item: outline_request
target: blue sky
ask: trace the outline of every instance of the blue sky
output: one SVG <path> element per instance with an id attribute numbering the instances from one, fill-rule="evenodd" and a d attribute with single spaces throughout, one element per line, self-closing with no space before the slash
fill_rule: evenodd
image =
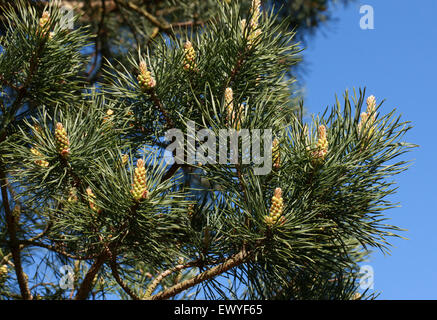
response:
<path id="1" fill-rule="evenodd" d="M 386 212 L 392 224 L 409 230 L 400 234 L 410 240 L 392 238 L 391 255 L 383 255 L 375 250 L 367 264 L 371 265 L 374 271 L 374 290 L 380 292 L 379 299 L 437 299 L 437 223 L 436 186 L 437 170 L 435 165 L 437 138 L 437 106 L 435 95 L 437 91 L 437 23 L 435 19 L 437 12 L 437 1 L 433 0 L 410 1 L 402 0 L 359 0 L 345 7 L 338 4 L 334 10 L 334 18 L 339 20 L 330 22 L 307 41 L 307 47 L 303 54 L 307 71 L 302 77 L 305 88 L 305 104 L 309 113 L 317 113 L 334 104 L 336 93 L 340 98 L 346 89 L 367 87 L 367 95 L 374 94 L 378 102 L 386 98 L 381 111 L 388 112 L 396 108 L 405 120 L 411 121 L 414 127 L 406 136 L 404 140 L 421 146 L 401 158 L 415 160 L 410 168 L 396 178 L 399 188 L 397 194 L 389 198 L 395 202 L 400 202 L 401 208 L 391 209 Z M 360 5 L 371 5 L 374 10 L 374 30 L 364 30 L 360 29 Z"/>

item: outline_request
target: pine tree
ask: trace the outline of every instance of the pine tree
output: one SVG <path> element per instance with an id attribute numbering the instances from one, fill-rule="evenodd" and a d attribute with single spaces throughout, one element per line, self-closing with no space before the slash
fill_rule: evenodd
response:
<path id="1" fill-rule="evenodd" d="M 361 90 L 351 95 L 347 92 L 322 114 L 305 123 L 301 104 L 295 106 L 289 69 L 299 60 L 299 47 L 283 19 L 279 24 L 273 11 L 261 10 L 260 1 L 253 0 L 247 9 L 236 1 L 219 1 L 216 14 L 198 33 L 180 32 L 156 39 L 144 50 L 128 53 L 123 61 L 107 61 L 104 78 L 92 86 L 83 75 L 89 61 L 80 51 L 92 41 L 86 27 L 65 29 L 57 1 L 40 10 L 22 0 L 5 10 L 7 30 L 1 40 L 0 77 L 2 88 L 0 116 L 0 182 L 1 186 L 0 245 L 0 297 L 4 299 L 95 299 L 116 295 L 123 299 L 215 298 L 238 299 L 352 299 L 373 297 L 358 295 L 358 266 L 373 248 L 388 250 L 388 237 L 396 236 L 399 228 L 385 223 L 384 211 L 394 206 L 387 197 L 395 192 L 393 177 L 407 168 L 408 163 L 396 158 L 415 146 L 401 140 L 411 127 L 392 111 L 386 112 L 381 101 Z M 224 163 L 189 159 L 191 151 L 204 145 L 198 135 L 192 141 L 191 123 L 197 132 L 204 128 L 217 137 L 224 131 L 273 132 L 267 145 L 261 144 L 261 152 L 271 156 L 271 170 L 264 174 L 256 174 L 256 158 Z M 164 138 L 176 128 L 186 144 L 177 144 Z M 58 284 L 65 275 L 66 265 L 72 277 L 67 290 Z M 244 141 L 237 149 L 237 154 L 244 154 Z"/>
<path id="2" fill-rule="evenodd" d="M 127 64 L 125 51 L 133 51 L 144 50 L 152 42 L 160 36 L 174 36 L 182 32 L 196 32 L 210 21 L 216 18 L 223 2 L 231 3 L 231 0 L 150 0 L 146 1 L 140 0 L 60 0 L 60 4 L 68 24 L 73 10 L 81 16 L 74 24 L 86 26 L 93 37 L 92 41 L 93 47 L 85 51 L 90 59 L 90 67 L 83 71 L 87 79 L 91 83 L 102 81 L 101 77 L 106 65 L 106 60 L 111 61 L 117 60 Z M 337 8 L 338 0 L 262 0 L 263 7 L 275 10 L 277 22 L 287 17 L 289 30 L 299 30 L 295 36 L 300 40 L 305 41 L 308 36 L 325 25 L 331 19 L 332 11 Z M 5 28 L 6 20 L 3 13 L 9 5 L 14 5 L 14 1 L 0 0 L 0 33 Z M 41 11 L 50 1 L 45 0 L 27 1 Z M 242 10 L 247 12 L 251 5 L 252 0 L 238 0 Z M 344 5 L 354 0 L 340 0 Z"/>

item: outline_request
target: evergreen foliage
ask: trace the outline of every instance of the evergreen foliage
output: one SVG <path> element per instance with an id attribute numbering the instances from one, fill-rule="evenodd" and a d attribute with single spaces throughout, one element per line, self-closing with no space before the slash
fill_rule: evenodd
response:
<path id="1" fill-rule="evenodd" d="M 86 299 L 118 296 L 123 299 L 193 299 L 201 297 L 211 299 L 345 299 L 372 298 L 372 294 L 357 297 L 359 265 L 373 248 L 388 250 L 390 237 L 397 236 L 398 227 L 387 224 L 384 211 L 395 206 L 388 197 L 395 192 L 393 177 L 405 170 L 409 163 L 396 159 L 414 146 L 401 140 L 411 126 L 362 90 L 349 94 L 308 123 L 304 123 L 302 106 L 296 105 L 288 71 L 299 59 L 299 49 L 285 19 L 279 23 L 273 11 L 260 11 L 259 1 L 254 0 L 249 8 L 239 5 L 238 1 L 213 1 L 216 15 L 198 31 L 158 36 L 144 49 L 126 55 L 124 61 L 108 61 L 102 81 L 91 87 L 83 76 L 88 60 L 80 51 L 92 41 L 86 28 L 64 29 L 57 1 L 38 11 L 25 0 L 20 0 L 6 11 L 8 30 L 1 39 L 0 80 L 2 87 L 0 118 L 0 180 L 1 184 L 0 221 L 0 298 L 5 299 Z M 166 163 L 165 149 L 170 143 L 163 139 L 168 129 L 178 128 L 188 137 L 187 123 L 194 120 L 197 129 L 209 129 L 218 136 L 221 129 L 271 129 L 276 140 L 273 149 L 274 166 L 267 175 L 255 175 L 255 163 L 220 164 Z M 64 290 L 59 285 L 63 265 L 72 266 L 74 278 L 73 289 Z"/>

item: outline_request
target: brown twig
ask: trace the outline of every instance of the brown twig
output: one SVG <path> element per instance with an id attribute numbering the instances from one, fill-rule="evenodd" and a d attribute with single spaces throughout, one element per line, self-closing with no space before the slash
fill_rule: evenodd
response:
<path id="1" fill-rule="evenodd" d="M 0 75 L 0 83 L 2 83 L 2 84 L 11 88 L 15 91 L 17 92 L 21 89 L 17 86 L 16 86 L 8 81 L 8 80 L 3 77 L 3 75 Z"/>
<path id="2" fill-rule="evenodd" d="M 121 278 L 118 272 L 115 255 L 113 257 L 110 262 L 110 267 L 112 271 L 112 276 L 113 274 L 114 278 L 116 281 L 125 292 L 134 300 L 140 300 L 141 298 L 132 290 L 131 290 Z"/>
<path id="3" fill-rule="evenodd" d="M 250 252 L 246 252 L 244 249 L 239 252 L 222 263 L 197 275 L 190 279 L 186 280 L 171 287 L 150 297 L 151 300 L 160 300 L 167 299 L 175 295 L 204 281 L 208 280 L 229 270 L 246 262 L 250 256 Z"/>
<path id="4" fill-rule="evenodd" d="M 129 28 L 131 32 L 132 33 L 136 43 L 136 48 L 137 50 L 140 46 L 140 41 L 136 30 L 134 26 L 126 15 L 125 15 L 118 2 L 116 2 L 116 4 L 118 8 L 123 21 Z"/>
<path id="5" fill-rule="evenodd" d="M 176 172 L 179 168 L 183 167 L 183 164 L 177 163 L 175 162 L 166 172 L 162 177 L 161 180 L 161 182 L 163 182 L 171 178 Z"/>
<path id="6" fill-rule="evenodd" d="M 31 300 L 32 296 L 30 291 L 28 287 L 28 282 L 24 273 L 21 263 L 20 245 L 16 234 L 17 230 L 17 225 L 19 217 L 15 217 L 13 213 L 10 208 L 9 199 L 6 185 L 7 186 L 8 182 L 2 165 L 0 162 L 0 181 L 1 191 L 6 220 L 7 230 L 10 240 L 10 244 L 9 244 L 11 252 L 17 279 L 23 299 L 27 300 Z"/>
<path id="7" fill-rule="evenodd" d="M 38 60 L 39 56 L 42 52 L 47 41 L 47 37 L 44 37 L 36 49 L 30 60 L 30 65 L 28 75 L 23 85 L 16 89 L 17 92 L 17 96 L 11 107 L 8 115 L 5 115 L 4 120 L 3 127 L 0 132 L 0 142 L 4 141 L 7 135 L 6 130 L 10 122 L 14 120 L 16 114 L 20 108 L 24 99 L 25 99 L 29 85 L 31 84 L 32 79 L 38 68 Z"/>
<path id="8" fill-rule="evenodd" d="M 171 118 L 168 114 L 161 102 L 157 96 L 155 91 L 152 87 L 152 90 L 149 91 L 151 98 L 154 104 L 158 109 L 164 117 L 168 128 L 174 128 L 174 124 Z"/>
<path id="9" fill-rule="evenodd" d="M 86 300 L 93 287 L 95 277 L 100 270 L 103 265 L 110 256 L 110 252 L 105 249 L 97 258 L 91 266 L 77 291 L 76 295 L 74 299 L 77 300 Z"/>
<path id="10" fill-rule="evenodd" d="M 157 17 L 153 15 L 143 8 L 139 7 L 133 3 L 129 1 L 126 3 L 120 3 L 120 1 L 116 0 L 115 1 L 116 3 L 120 5 L 126 6 L 131 9 L 142 15 L 147 19 L 154 25 L 160 29 L 162 30 L 166 30 L 170 29 L 171 25 L 164 21 L 160 21 Z"/>
<path id="11" fill-rule="evenodd" d="M 140 204 L 139 202 L 136 202 L 131 206 L 129 215 L 125 221 L 120 227 L 119 232 L 123 232 L 124 228 L 124 235 L 120 236 L 118 241 L 110 244 L 103 243 L 104 248 L 102 252 L 96 259 L 91 267 L 88 271 L 78 290 L 74 300 L 83 300 L 87 298 L 93 287 L 93 282 L 95 277 L 103 265 L 108 259 L 113 260 L 117 259 L 114 253 L 117 249 L 124 237 L 128 232 L 127 226 L 129 226 L 130 222 L 135 216 L 137 210 Z M 100 237 L 101 241 L 105 241 Z"/>
<path id="12" fill-rule="evenodd" d="M 38 287 L 39 286 L 45 286 L 43 287 L 51 286 L 51 287 L 55 288 L 58 286 L 52 283 L 47 283 L 41 282 L 43 283 L 39 283 L 34 285 L 29 289 L 32 290 Z"/>
<path id="13" fill-rule="evenodd" d="M 77 260 L 88 260 L 97 258 L 100 255 L 94 254 L 96 255 L 80 256 L 73 255 L 65 251 L 59 249 L 54 246 L 39 242 L 28 240 L 21 240 L 19 241 L 20 247 L 21 250 L 25 247 L 32 246 L 44 248 L 46 249 L 62 255 L 68 258 L 74 259 Z"/>
<path id="14" fill-rule="evenodd" d="M 192 261 L 188 263 L 184 264 L 180 264 L 163 272 L 156 277 L 148 287 L 145 294 L 145 298 L 148 299 L 159 284 L 164 278 L 175 272 L 181 271 L 181 270 L 200 265 L 202 262 L 199 258 L 198 260 Z"/>

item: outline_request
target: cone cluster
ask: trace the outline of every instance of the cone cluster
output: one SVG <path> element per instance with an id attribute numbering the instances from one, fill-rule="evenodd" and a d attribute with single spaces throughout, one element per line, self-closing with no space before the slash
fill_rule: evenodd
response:
<path id="1" fill-rule="evenodd" d="M 265 216 L 264 219 L 265 223 L 270 226 L 274 225 L 278 222 L 282 224 L 285 222 L 285 218 L 282 216 L 283 210 L 283 203 L 282 192 L 281 188 L 276 188 L 274 192 L 274 194 L 272 198 L 270 210 L 269 215 Z"/>
<path id="2" fill-rule="evenodd" d="M 48 11 L 44 11 L 40 19 L 39 20 L 39 24 L 40 28 L 44 30 L 45 29 L 48 27 L 48 24 L 50 20 L 50 13 Z"/>
<path id="3" fill-rule="evenodd" d="M 194 212 L 194 204 L 189 204 L 187 210 L 187 215 L 190 220 L 193 216 Z"/>
<path id="4" fill-rule="evenodd" d="M 368 138 L 369 137 L 373 134 L 374 130 L 374 126 L 373 125 L 376 119 L 376 101 L 375 97 L 372 95 L 366 99 L 367 108 L 366 112 L 361 113 L 360 117 L 360 121 L 358 125 L 358 131 L 362 136 L 367 130 L 368 134 Z"/>
<path id="5" fill-rule="evenodd" d="M 40 166 L 43 167 L 47 167 L 49 166 L 49 162 L 41 159 L 37 159 L 39 160 L 35 160 L 35 163 Z M 35 148 L 33 146 L 30 150 L 32 154 L 33 154 L 39 157 L 43 157 L 43 154 Z"/>
<path id="6" fill-rule="evenodd" d="M 249 22 L 249 26 L 248 43 L 250 48 L 254 43 L 257 38 L 261 33 L 261 31 L 259 28 L 259 19 L 261 12 L 261 1 L 259 0 L 252 0 L 251 9 L 251 18 Z M 245 21 L 243 26 L 243 22 L 241 27 L 245 26 Z"/>
<path id="7" fill-rule="evenodd" d="M 100 213 L 102 209 L 97 206 L 95 201 L 96 197 L 94 193 L 92 191 L 90 187 L 89 186 L 86 190 L 88 197 L 89 205 L 91 209 L 97 213 Z"/>
<path id="8" fill-rule="evenodd" d="M 229 87 L 225 89 L 225 102 L 227 113 L 226 120 L 229 125 L 232 124 L 234 110 L 233 101 L 233 92 L 232 88 Z"/>
<path id="9" fill-rule="evenodd" d="M 103 123 L 104 122 L 112 120 L 112 115 L 113 117 L 114 111 L 112 109 L 108 109 L 106 112 L 106 114 L 103 119 Z"/>
<path id="10" fill-rule="evenodd" d="M 250 25 L 252 29 L 256 28 L 258 27 L 258 23 L 261 11 L 261 0 L 252 0 L 251 7 L 251 15 Z"/>
<path id="11" fill-rule="evenodd" d="M 196 66 L 195 62 L 196 54 L 191 42 L 190 41 L 186 41 L 184 45 L 184 64 L 183 66 L 185 71 L 196 71 Z"/>
<path id="12" fill-rule="evenodd" d="M 36 133 L 41 134 L 43 134 L 43 130 L 41 126 L 39 124 L 35 123 L 32 127 L 33 132 L 36 134 Z"/>
<path id="13" fill-rule="evenodd" d="M 375 96 L 371 95 L 366 100 L 367 108 L 367 112 L 370 113 L 374 111 L 376 107 L 376 100 Z"/>
<path id="14" fill-rule="evenodd" d="M 73 203 L 77 202 L 78 198 L 77 196 L 77 192 L 76 188 L 72 187 L 74 188 L 71 188 L 69 192 L 69 196 L 67 200 L 68 202 Z"/>
<path id="15" fill-rule="evenodd" d="M 272 158 L 273 166 L 275 169 L 279 169 L 280 165 L 280 154 L 279 145 L 279 141 L 276 137 L 273 141 L 272 152 Z"/>
<path id="16" fill-rule="evenodd" d="M 68 136 L 66 131 L 61 122 L 56 124 L 55 135 L 55 139 L 58 151 L 64 158 L 68 157 L 68 156 L 70 152 L 70 144 Z"/>
<path id="17" fill-rule="evenodd" d="M 8 268 L 6 264 L 0 266 L 0 283 L 3 283 L 5 280 L 8 272 Z"/>
<path id="18" fill-rule="evenodd" d="M 225 102 L 227 113 L 226 118 L 226 122 L 228 125 L 228 127 L 231 127 L 237 130 L 241 130 L 241 125 L 244 118 L 244 112 L 245 108 L 244 104 L 240 104 L 240 105 L 237 111 L 234 107 L 233 100 L 233 92 L 232 88 L 229 87 L 225 89 Z"/>
<path id="19" fill-rule="evenodd" d="M 234 126 L 232 127 L 237 131 L 241 129 L 241 125 L 244 118 L 244 112 L 245 108 L 244 104 L 240 104 L 240 106 L 238 110 L 232 110 L 229 116 L 230 120 L 229 124 Z"/>
<path id="20" fill-rule="evenodd" d="M 122 164 L 124 167 L 127 163 L 129 159 L 129 155 L 127 154 L 123 154 L 122 157 Z"/>
<path id="21" fill-rule="evenodd" d="M 142 199 L 147 198 L 148 194 L 148 192 L 146 182 L 146 172 L 144 160 L 140 159 L 138 159 L 137 164 L 135 169 L 131 193 L 132 193 L 133 197 L 136 201 L 138 201 Z"/>
<path id="22" fill-rule="evenodd" d="M 236 130 L 240 130 L 241 128 L 242 122 L 244 119 L 244 114 L 245 108 L 244 104 L 240 104 L 239 112 L 238 112 L 236 124 L 235 128 Z"/>
<path id="23" fill-rule="evenodd" d="M 140 74 L 138 75 L 137 79 L 142 90 L 145 91 L 149 90 L 155 87 L 156 83 L 154 79 L 151 74 L 151 72 L 147 70 L 147 66 L 145 62 L 146 61 L 141 61 L 139 65 Z"/>
<path id="24" fill-rule="evenodd" d="M 44 11 L 41 18 L 39 20 L 39 26 L 41 30 L 42 34 L 42 36 L 49 35 L 49 38 L 52 38 L 54 34 L 53 32 L 49 32 L 49 28 L 50 14 L 48 11 Z"/>
<path id="25" fill-rule="evenodd" d="M 316 145 L 316 149 L 312 153 L 314 159 L 319 160 L 324 160 L 328 152 L 328 144 L 326 128 L 323 124 L 318 127 L 318 140 Z"/>

